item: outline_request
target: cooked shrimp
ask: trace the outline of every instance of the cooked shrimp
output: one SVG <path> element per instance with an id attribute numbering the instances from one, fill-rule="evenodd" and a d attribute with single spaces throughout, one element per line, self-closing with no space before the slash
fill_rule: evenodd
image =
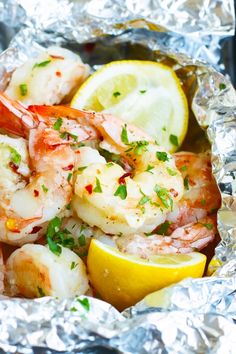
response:
<path id="1" fill-rule="evenodd" d="M 200 221 L 192 223 L 176 229 L 170 236 L 166 236 L 155 234 L 148 236 L 137 234 L 120 237 L 116 237 L 116 243 L 120 251 L 126 253 L 137 255 L 143 258 L 148 258 L 155 255 L 162 254 L 168 254 L 187 253 L 203 249 L 214 239 L 216 232 L 216 221 L 215 217 L 206 217 Z"/>
<path id="2" fill-rule="evenodd" d="M 12 133 L 16 126 L 15 134 L 20 135 L 21 133 L 28 134 L 29 155 L 32 173 L 29 182 L 26 186 L 13 192 L 9 197 L 9 209 L 1 210 L 0 221 L 0 240 L 7 243 L 16 244 L 22 244 L 29 241 L 36 237 L 43 224 L 51 219 L 59 213 L 69 203 L 72 193 L 72 184 L 71 179 L 75 160 L 75 156 L 70 146 L 70 142 L 61 138 L 59 132 L 36 119 L 30 112 L 25 111 L 22 119 L 22 112 L 18 110 L 19 103 L 11 109 L 11 121 L 7 116 L 7 107 L 3 104 L 5 121 L 1 116 L 0 121 L 4 121 L 4 129 Z M 33 128 L 29 129 L 30 124 Z"/>
<path id="3" fill-rule="evenodd" d="M 210 156 L 210 152 L 196 154 L 189 152 L 179 152 L 174 155 L 177 168 L 178 168 L 182 175 L 184 180 L 185 190 L 183 196 L 173 211 L 169 214 L 167 218 L 171 223 L 170 230 L 174 230 L 176 228 L 203 218 L 211 214 L 215 214 L 220 207 L 221 199 L 220 193 L 212 174 Z"/>
<path id="4" fill-rule="evenodd" d="M 90 123 L 96 126 L 103 138 L 100 146 L 116 153 L 128 160 L 133 169 L 132 173 L 128 173 L 116 163 L 105 163 L 97 153 L 92 162 L 90 158 L 86 161 L 86 154 L 83 148 L 79 150 L 82 161 L 81 168 L 86 167 L 78 172 L 75 183 L 75 196 L 73 200 L 73 206 L 78 216 L 90 226 L 97 226 L 106 233 L 115 234 L 131 234 L 137 232 L 149 232 L 166 220 L 166 216 L 182 196 L 183 192 L 183 180 L 180 172 L 175 168 L 174 158 L 151 140 L 141 140 L 148 136 L 137 128 L 130 124 L 125 125 L 122 121 L 109 115 L 95 114 L 91 116 Z"/>
<path id="5" fill-rule="evenodd" d="M 82 62 L 79 56 L 66 49 L 57 47 L 50 47 L 44 51 L 37 57 L 29 60 L 15 70 L 10 81 L 9 85 L 5 91 L 7 95 L 13 99 L 18 100 L 28 105 L 31 104 L 45 104 L 52 105 L 60 103 L 64 99 L 68 100 L 74 93 L 75 89 L 79 87 L 89 74 L 89 66 L 82 63 Z"/>
<path id="6" fill-rule="evenodd" d="M 85 294 L 89 287 L 84 263 L 76 254 L 67 248 L 61 247 L 62 251 L 58 257 L 45 246 L 34 244 L 27 244 L 13 252 L 6 262 L 6 276 L 7 290 L 11 296 L 21 295 L 30 298 L 45 296 L 56 296 L 62 298 L 74 297 L 76 295 L 80 295 Z"/>
<path id="7" fill-rule="evenodd" d="M 0 245 L 0 294 L 2 294 L 4 290 L 4 277 L 5 269 L 3 259 L 2 251 L 1 247 L 1 243 Z"/>

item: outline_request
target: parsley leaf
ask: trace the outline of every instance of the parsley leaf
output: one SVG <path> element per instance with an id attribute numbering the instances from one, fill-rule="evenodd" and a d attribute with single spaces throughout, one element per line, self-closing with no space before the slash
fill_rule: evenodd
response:
<path id="1" fill-rule="evenodd" d="M 143 205 L 151 200 L 150 199 L 150 198 L 142 192 L 141 188 L 140 190 L 141 195 L 142 193 L 142 197 L 139 202 L 138 205 Z"/>
<path id="2" fill-rule="evenodd" d="M 141 90 L 139 91 L 141 94 L 146 93 L 146 90 Z"/>
<path id="3" fill-rule="evenodd" d="M 129 144 L 128 135 L 127 129 L 127 125 L 125 124 L 122 128 L 121 136 L 121 140 L 124 144 L 128 145 Z"/>
<path id="4" fill-rule="evenodd" d="M 167 171 L 170 176 L 174 176 L 178 173 L 176 171 L 172 169 L 167 167 Z"/>
<path id="5" fill-rule="evenodd" d="M 49 248 L 55 255 L 60 256 L 62 250 L 61 246 L 72 249 L 75 245 L 75 241 L 74 241 L 73 237 L 70 237 L 70 232 L 66 229 L 61 230 L 62 221 L 59 217 L 55 217 L 49 222 L 46 234 L 46 237 Z"/>
<path id="6" fill-rule="evenodd" d="M 224 83 L 220 83 L 219 85 L 219 89 L 222 90 L 226 89 L 226 85 Z"/>
<path id="7" fill-rule="evenodd" d="M 63 122 L 62 118 L 58 118 L 54 124 L 53 125 L 54 130 L 55 130 L 59 131 L 61 127 Z"/>
<path id="8" fill-rule="evenodd" d="M 20 92 L 21 96 L 26 96 L 28 92 L 28 89 L 27 84 L 20 84 L 19 87 Z"/>
<path id="9" fill-rule="evenodd" d="M 81 299 L 77 298 L 76 301 L 79 302 L 82 307 L 88 312 L 90 309 L 90 304 L 88 298 L 85 298 Z"/>
<path id="10" fill-rule="evenodd" d="M 189 190 L 189 180 L 187 175 L 184 179 L 184 186 L 186 190 Z"/>
<path id="11" fill-rule="evenodd" d="M 44 184 L 41 186 L 44 192 L 47 193 L 48 191 L 48 189 Z"/>
<path id="12" fill-rule="evenodd" d="M 125 200 L 127 196 L 127 192 L 126 185 L 122 184 L 123 185 L 119 185 L 119 186 L 116 191 L 115 190 L 114 196 L 118 196 L 123 200 Z"/>
<path id="13" fill-rule="evenodd" d="M 81 166 L 83 167 L 79 167 L 78 170 L 79 171 L 81 172 L 82 171 L 86 169 L 88 167 L 86 166 Z"/>
<path id="14" fill-rule="evenodd" d="M 170 195 L 167 189 L 161 187 L 157 185 L 155 185 L 154 190 L 165 208 L 170 208 L 171 212 L 173 209 L 173 200 Z"/>
<path id="15" fill-rule="evenodd" d="M 82 247 L 86 245 L 86 239 L 84 234 L 81 234 L 78 239 L 80 247 L 81 246 Z"/>
<path id="16" fill-rule="evenodd" d="M 169 137 L 169 139 L 173 146 L 174 145 L 178 147 L 179 146 L 178 137 L 175 135 L 171 134 Z"/>
<path id="17" fill-rule="evenodd" d="M 148 165 L 145 171 L 146 172 L 148 172 L 152 174 L 154 173 L 150 170 L 154 169 L 154 166 Z"/>
<path id="18" fill-rule="evenodd" d="M 179 169 L 183 172 L 187 170 L 187 166 L 185 165 L 183 166 Z"/>
<path id="19" fill-rule="evenodd" d="M 38 63 L 34 64 L 33 69 L 36 68 L 44 67 L 48 65 L 51 61 L 52 60 L 48 60 Z"/>
<path id="20" fill-rule="evenodd" d="M 209 223 L 204 223 L 206 224 L 201 224 L 209 230 L 212 230 L 213 228 L 213 224 Z"/>
<path id="21" fill-rule="evenodd" d="M 113 91 L 113 95 L 115 98 L 121 95 L 122 94 L 118 91 L 114 92 Z"/>
<path id="22" fill-rule="evenodd" d="M 133 150 L 134 154 L 139 155 L 140 155 L 144 152 L 142 151 L 147 151 L 147 146 L 149 145 L 148 141 L 143 140 L 137 141 L 136 141 L 129 144 L 130 148 L 127 150 L 125 151 L 128 152 L 132 150 Z"/>
<path id="23" fill-rule="evenodd" d="M 102 193 L 102 190 L 101 185 L 99 180 L 96 176 L 96 185 L 93 191 L 97 193 Z"/>
<path id="24" fill-rule="evenodd" d="M 70 173 L 72 172 L 68 173 L 67 180 L 69 183 L 72 177 L 72 173 Z"/>
<path id="25" fill-rule="evenodd" d="M 156 233 L 159 235 L 166 235 L 166 234 L 171 223 L 172 222 L 166 221 L 162 224 L 161 224 L 159 228 L 157 229 Z"/>
<path id="26" fill-rule="evenodd" d="M 70 268 L 71 270 L 75 269 L 78 265 L 79 264 L 73 261 L 72 262 Z"/>
<path id="27" fill-rule="evenodd" d="M 21 161 L 21 156 L 14 148 L 10 147 L 9 146 L 10 150 L 10 159 L 15 165 L 19 166 Z"/>
<path id="28" fill-rule="evenodd" d="M 156 156 L 159 161 L 164 161 L 162 162 L 169 161 L 169 158 L 167 153 L 165 152 L 157 151 L 156 154 Z"/>

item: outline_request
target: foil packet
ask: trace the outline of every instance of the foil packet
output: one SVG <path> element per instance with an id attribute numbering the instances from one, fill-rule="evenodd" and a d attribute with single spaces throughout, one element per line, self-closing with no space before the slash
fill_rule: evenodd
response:
<path id="1" fill-rule="evenodd" d="M 36 0 L 0 1 L 0 22 L 10 25 L 9 15 L 16 14 L 12 34 L 21 29 L 12 40 L 8 49 L 0 55 L 0 89 L 5 88 L 14 69 L 28 58 L 34 56 L 45 47 L 56 44 L 72 50 L 80 54 L 84 62 L 89 63 L 95 70 L 106 62 L 119 59 L 146 59 L 165 63 L 173 68 L 183 84 L 193 113 L 190 118 L 191 128 L 183 148 L 199 151 L 209 141 L 211 146 L 213 172 L 222 195 L 222 206 L 218 214 L 218 228 L 222 239 L 215 251 L 215 257 L 210 266 L 210 273 L 215 271 L 214 276 L 197 279 L 187 279 L 179 283 L 149 295 L 137 305 L 120 313 L 110 305 L 97 299 L 88 298 L 89 307 L 84 308 L 78 298 L 65 300 L 46 298 L 31 300 L 7 298 L 2 296 L 0 300 L 0 353 L 114 353 L 140 354 L 151 353 L 185 353 L 235 353 L 236 343 L 236 184 L 236 93 L 230 81 L 203 61 L 214 64 L 217 69 L 223 69 L 219 65 L 218 49 L 219 38 L 233 33 L 234 23 L 233 2 L 212 0 L 206 2 L 200 0 L 193 2 L 188 0 L 176 1 L 131 1 L 101 0 L 84 2 L 52 1 L 48 2 Z M 23 16 L 17 16 L 19 8 Z"/>

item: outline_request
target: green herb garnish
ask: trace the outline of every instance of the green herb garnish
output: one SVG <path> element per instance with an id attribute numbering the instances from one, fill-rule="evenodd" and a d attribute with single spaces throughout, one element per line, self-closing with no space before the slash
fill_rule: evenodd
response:
<path id="1" fill-rule="evenodd" d="M 14 148 L 10 147 L 9 146 L 10 150 L 10 158 L 11 162 L 12 162 L 17 166 L 19 166 L 21 161 L 21 156 Z"/>
<path id="2" fill-rule="evenodd" d="M 72 177 L 72 173 L 70 173 L 72 172 L 68 173 L 67 180 L 69 183 Z"/>
<path id="3" fill-rule="evenodd" d="M 20 84 L 19 87 L 20 92 L 21 96 L 26 96 L 28 92 L 28 89 L 27 84 Z"/>
<path id="4" fill-rule="evenodd" d="M 154 169 L 154 166 L 148 165 L 145 171 L 146 172 L 148 172 L 152 174 L 154 173 L 152 171 L 150 171 Z"/>
<path id="5" fill-rule="evenodd" d="M 189 190 L 189 180 L 187 175 L 184 179 L 184 186 L 186 190 Z"/>
<path id="6" fill-rule="evenodd" d="M 96 185 L 93 191 L 96 193 L 102 193 L 102 190 L 100 182 L 98 178 L 96 176 Z"/>
<path id="7" fill-rule="evenodd" d="M 166 234 L 171 223 L 172 222 L 166 221 L 161 225 L 160 226 L 159 228 L 158 228 L 156 233 L 160 235 L 166 235 Z"/>
<path id="8" fill-rule="evenodd" d="M 79 264 L 73 261 L 72 262 L 70 268 L 71 270 L 75 269 L 78 265 Z"/>
<path id="9" fill-rule="evenodd" d="M 139 91 L 141 94 L 146 93 L 146 90 L 141 90 Z"/>
<path id="10" fill-rule="evenodd" d="M 86 245 L 86 239 L 84 234 L 81 234 L 78 239 L 79 245 L 82 247 Z"/>
<path id="11" fill-rule="evenodd" d="M 176 171 L 172 169 L 167 167 L 167 171 L 170 176 L 174 176 L 178 173 Z"/>
<path id="12" fill-rule="evenodd" d="M 82 307 L 88 312 L 90 309 L 90 304 L 88 298 L 85 298 L 81 299 L 77 298 L 76 301 L 79 302 Z"/>
<path id="13" fill-rule="evenodd" d="M 178 147 L 179 146 L 178 137 L 175 135 L 171 134 L 169 137 L 170 142 L 174 145 Z"/>
<path id="14" fill-rule="evenodd" d="M 44 184 L 41 186 L 44 192 L 47 193 L 48 191 L 48 189 Z"/>
<path id="15" fill-rule="evenodd" d="M 219 89 L 222 90 L 226 89 L 226 85 L 224 83 L 220 83 L 219 85 Z"/>
<path id="16" fill-rule="evenodd" d="M 41 287 L 37 287 L 38 292 L 40 297 L 42 297 L 46 296 L 42 288 Z"/>
<path id="17" fill-rule="evenodd" d="M 128 145 L 129 143 L 127 128 L 127 127 L 126 123 L 122 128 L 121 136 L 121 140 L 124 144 Z"/>
<path id="18" fill-rule="evenodd" d="M 34 64 L 33 69 L 36 68 L 44 67 L 48 65 L 51 61 L 52 60 L 48 60 L 38 63 Z"/>
<path id="19" fill-rule="evenodd" d="M 185 165 L 183 166 L 179 169 L 183 172 L 187 170 L 187 166 Z"/>
<path id="20" fill-rule="evenodd" d="M 157 185 L 154 188 L 154 190 L 165 208 L 169 208 L 172 212 L 173 208 L 173 200 L 170 195 L 167 189 L 161 187 Z"/>
<path id="21" fill-rule="evenodd" d="M 169 161 L 169 158 L 167 153 L 165 152 L 157 151 L 156 154 L 156 156 L 159 161 L 164 161 L 162 162 Z"/>
<path id="22" fill-rule="evenodd" d="M 63 122 L 62 118 L 58 118 L 54 124 L 53 123 L 53 128 L 58 131 L 59 131 L 61 127 Z"/>
<path id="23" fill-rule="evenodd" d="M 114 196 L 118 196 L 123 200 L 125 200 L 127 196 L 127 190 L 126 185 L 122 184 L 123 185 L 119 185 L 119 186 L 114 194 Z"/>
<path id="24" fill-rule="evenodd" d="M 113 91 L 113 95 L 115 98 L 121 95 L 122 94 L 118 91 L 114 92 Z"/>

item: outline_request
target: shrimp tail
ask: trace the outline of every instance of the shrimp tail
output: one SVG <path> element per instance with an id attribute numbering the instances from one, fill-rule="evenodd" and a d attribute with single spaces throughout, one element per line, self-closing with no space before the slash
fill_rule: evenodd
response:
<path id="1" fill-rule="evenodd" d="M 22 104 L 7 97 L 4 93 L 0 92 L 0 127 L 10 133 L 23 137 L 28 137 L 28 133 L 30 129 L 37 127 L 39 123 L 37 116 L 28 111 Z"/>

